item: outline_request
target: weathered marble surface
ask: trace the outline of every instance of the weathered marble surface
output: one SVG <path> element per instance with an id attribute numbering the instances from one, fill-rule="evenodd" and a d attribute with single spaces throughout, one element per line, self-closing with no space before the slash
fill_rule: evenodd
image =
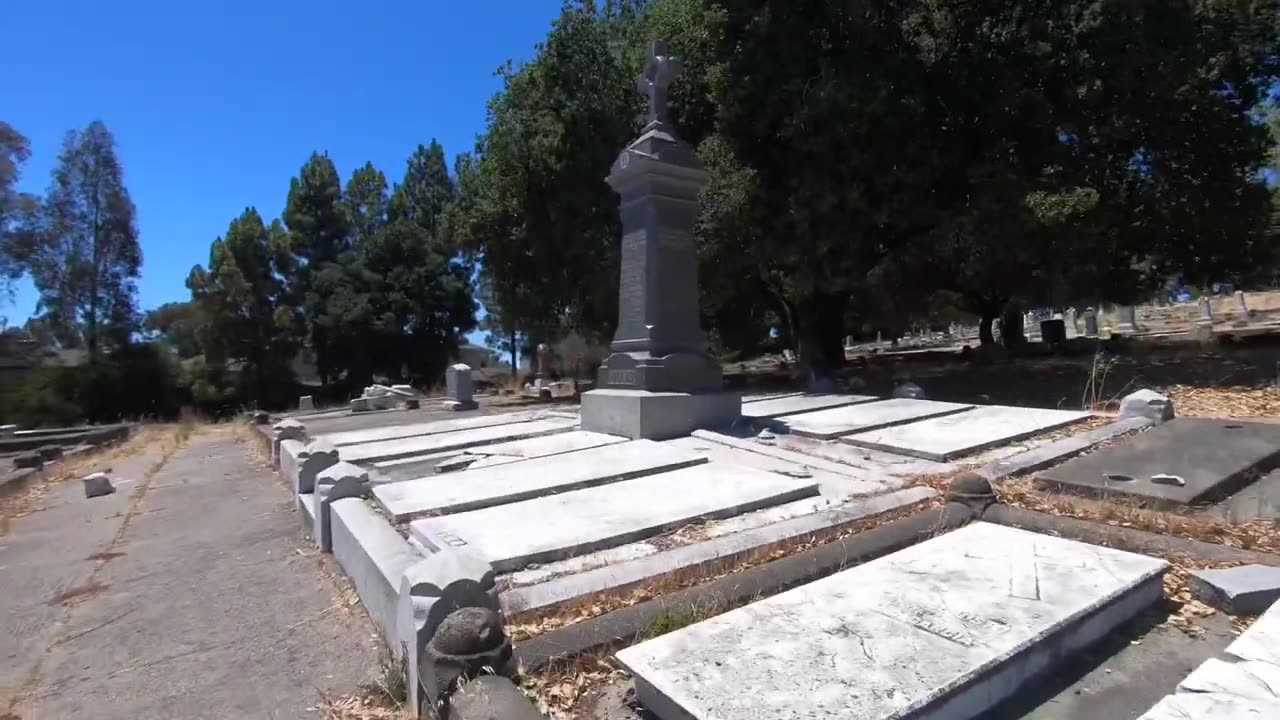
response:
<path id="1" fill-rule="evenodd" d="M 934 418 L 844 437 L 842 441 L 859 446 L 943 462 L 1005 443 L 1012 442 L 1089 418 L 1091 413 L 1018 407 L 983 406 L 961 414 Z"/>
<path id="2" fill-rule="evenodd" d="M 828 394 L 804 394 L 802 395 L 787 396 L 748 402 L 742 408 L 743 417 L 755 419 L 765 419 L 869 402 L 877 400 L 875 396 Z"/>
<path id="3" fill-rule="evenodd" d="M 794 434 L 821 439 L 828 439 L 900 424 L 931 417 L 968 411 L 974 406 L 934 401 L 897 398 L 786 416 L 775 420 L 774 424 Z"/>
<path id="4" fill-rule="evenodd" d="M 413 539 L 429 549 L 445 546 L 466 547 L 492 563 L 497 571 L 517 570 L 532 562 L 544 562 L 642 539 L 700 518 L 725 517 L 818 494 L 816 482 L 732 466 L 708 463 L 665 473 L 468 512 L 414 521 L 410 526 Z"/>
<path id="5" fill-rule="evenodd" d="M 1162 560 L 986 523 L 977 523 L 885 557 L 620 651 L 617 658 L 634 674 L 641 702 L 661 719 L 754 720 L 761 718 L 820 718 L 870 720 L 907 717 L 973 718 L 1018 688 L 1032 674 L 1133 616 L 1161 598 Z"/>
<path id="6" fill-rule="evenodd" d="M 569 431 L 576 424 L 572 420 L 561 418 L 547 419 L 493 426 L 344 446 L 339 449 L 343 461 L 368 463 L 417 455 L 433 454 L 455 449 L 464 449 L 486 444 Z"/>

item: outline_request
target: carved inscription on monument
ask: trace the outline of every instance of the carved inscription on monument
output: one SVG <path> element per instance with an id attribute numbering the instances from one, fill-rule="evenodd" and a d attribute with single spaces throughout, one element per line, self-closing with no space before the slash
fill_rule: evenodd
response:
<path id="1" fill-rule="evenodd" d="M 647 232 L 642 229 L 623 234 L 621 250 L 621 268 L 619 310 L 619 321 L 617 339 L 622 340 L 640 337 L 644 326 L 645 288 L 646 242 Z"/>
<path id="2" fill-rule="evenodd" d="M 634 370 L 610 370 L 608 373 L 608 385 L 636 385 L 636 374 Z"/>

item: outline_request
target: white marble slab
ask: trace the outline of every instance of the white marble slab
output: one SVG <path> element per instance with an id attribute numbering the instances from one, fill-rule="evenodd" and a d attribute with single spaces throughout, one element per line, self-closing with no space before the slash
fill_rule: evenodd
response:
<path id="1" fill-rule="evenodd" d="M 1180 693 L 1167 696 L 1137 720 L 1273 720 L 1280 717 L 1280 703 L 1274 703 L 1219 693 Z"/>
<path id="2" fill-rule="evenodd" d="M 1200 666 L 1177 686 L 1178 692 L 1209 693 L 1221 693 L 1270 702 L 1280 702 L 1280 665 L 1259 661 L 1226 662 L 1212 657 Z"/>
<path id="3" fill-rule="evenodd" d="M 871 396 L 831 394 L 805 394 L 765 399 L 744 404 L 741 411 L 743 417 L 760 420 L 830 408 L 870 402 L 878 399 Z"/>
<path id="4" fill-rule="evenodd" d="M 534 458 L 563 454 L 593 448 L 627 442 L 628 438 L 590 431 L 576 430 L 574 431 L 472 448 L 465 451 L 466 455 L 482 456 L 468 468 L 475 469 Z"/>
<path id="5" fill-rule="evenodd" d="M 1168 564 L 1158 559 L 986 523 L 976 523 L 898 552 L 620 651 L 617 657 L 634 676 L 640 702 L 661 720 L 757 720 L 761 718 L 819 718 L 837 720 L 886 720 L 892 718 L 976 718 L 1072 650 L 1095 641 L 1162 598 L 1161 576 Z M 1055 642 L 1039 643 L 1052 634 Z"/>
<path id="6" fill-rule="evenodd" d="M 924 400 L 904 399 L 890 399 L 880 401 L 787 416 L 774 420 L 774 424 L 794 434 L 819 439 L 828 439 L 931 417 L 967 411 L 974 406 L 970 405 Z"/>
<path id="7" fill-rule="evenodd" d="M 576 422 L 568 419 L 556 418 L 493 426 L 344 446 L 338 450 L 342 461 L 357 463 L 368 463 L 412 456 L 434 454 L 498 442 L 533 437 L 572 430 Z"/>
<path id="8" fill-rule="evenodd" d="M 1280 602 L 1272 605 L 1270 609 L 1259 617 L 1244 633 L 1225 649 L 1227 654 L 1248 661 L 1261 661 L 1280 666 Z"/>
<path id="9" fill-rule="evenodd" d="M 766 393 L 743 395 L 742 402 L 744 405 L 760 401 L 805 395 L 803 391 L 795 391 L 793 392 L 784 392 Z"/>
<path id="10" fill-rule="evenodd" d="M 877 479 L 861 480 L 846 475 L 834 473 L 807 464 L 794 462 L 733 447 L 696 437 L 685 437 L 666 441 L 661 444 L 686 450 L 715 462 L 752 468 L 797 477 L 808 477 L 818 483 L 821 494 L 829 498 L 842 499 L 850 496 L 876 494 L 897 489 L 903 483 Z"/>
<path id="11" fill-rule="evenodd" d="M 615 482 L 704 463 L 707 459 L 694 453 L 648 440 L 637 440 L 621 444 L 526 460 L 516 464 L 466 470 L 376 486 L 373 490 L 374 497 L 387 514 L 398 521 L 426 513 L 444 514 L 462 512 L 526 500 L 540 496 Z"/>
<path id="12" fill-rule="evenodd" d="M 734 466 L 709 463 L 640 478 L 457 514 L 418 520 L 410 525 L 413 538 L 429 550 L 446 546 L 467 547 L 492 562 L 497 572 L 516 570 L 534 562 L 545 562 L 639 540 L 702 518 L 725 517 L 814 495 L 818 491 L 815 482 Z"/>
<path id="13" fill-rule="evenodd" d="M 324 439 L 339 447 L 349 445 L 450 432 L 524 422 L 537 419 L 537 413 L 524 412 L 508 414 L 481 416 L 436 421 L 397 426 L 387 426 L 320 434 L 316 439 Z"/>
<path id="14" fill-rule="evenodd" d="M 869 482 L 898 485 L 913 477 L 949 473 L 956 469 L 954 465 L 843 444 L 788 434 L 776 436 L 775 443 L 777 447 L 815 458 L 848 466 L 848 472 Z"/>
<path id="15" fill-rule="evenodd" d="M 942 462 L 1075 423 L 1090 417 L 1091 413 L 1019 407 L 983 406 L 961 414 L 922 420 L 908 424 L 849 435 L 840 440 L 855 445 Z"/>

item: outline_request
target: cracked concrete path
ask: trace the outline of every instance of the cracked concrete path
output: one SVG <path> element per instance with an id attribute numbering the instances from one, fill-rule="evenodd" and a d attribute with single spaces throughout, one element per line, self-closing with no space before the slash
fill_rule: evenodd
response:
<path id="1" fill-rule="evenodd" d="M 376 671 L 378 642 L 374 629 L 325 559 L 304 545 L 286 488 L 255 460 L 244 433 L 229 427 L 199 429 L 182 445 L 176 428 L 108 464 L 119 482 L 114 495 L 86 500 L 79 482 L 49 483 L 31 514 L 12 520 L 0 541 L 0 720 L 192 718 L 318 718 L 321 696 L 349 693 Z"/>

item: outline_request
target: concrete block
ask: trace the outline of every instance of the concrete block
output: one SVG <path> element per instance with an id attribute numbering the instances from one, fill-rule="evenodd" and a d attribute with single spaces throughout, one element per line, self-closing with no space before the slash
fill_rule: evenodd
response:
<path id="1" fill-rule="evenodd" d="M 374 497 L 392 518 L 400 520 L 424 513 L 443 514 L 456 513 L 516 502 L 554 493 L 596 486 L 704 463 L 706 459 L 690 452 L 664 446 L 649 440 L 637 440 L 617 446 L 609 446 L 575 452 L 564 456 L 556 455 L 500 466 L 455 472 L 446 479 L 431 477 L 382 485 L 374 488 Z"/>
<path id="2" fill-rule="evenodd" d="M 617 389 L 610 388 L 590 391 L 583 395 L 581 409 L 582 429 L 636 439 L 662 440 L 687 435 L 696 429 L 728 427 L 740 418 L 741 395 L 727 392 L 696 394 Z"/>
<path id="3" fill-rule="evenodd" d="M 386 520 L 359 498 L 345 498 L 330 503 L 331 545 L 334 558 L 352 582 L 368 614 L 382 633 L 389 647 L 398 648 L 397 611 L 400 581 L 406 570 L 422 558 Z"/>
<path id="4" fill-rule="evenodd" d="M 106 473 L 99 472 L 82 478 L 85 496 L 87 498 L 92 498 L 114 493 L 115 489 Z"/>
<path id="5" fill-rule="evenodd" d="M 279 469 L 280 449 L 280 443 L 285 440 L 294 440 L 305 441 L 307 437 L 305 425 L 296 419 L 288 418 L 273 425 L 271 461 L 273 468 Z"/>
<path id="6" fill-rule="evenodd" d="M 1126 396 L 1122 399 L 1120 407 L 1120 418 L 1139 417 L 1148 419 L 1158 424 L 1171 420 L 1175 417 L 1175 413 L 1173 403 L 1168 397 L 1149 389 L 1142 389 Z"/>
<path id="7" fill-rule="evenodd" d="M 660 720 L 742 720 L 781 716 L 846 720 L 977 718 L 1076 652 L 1100 640 L 1162 598 L 1162 577 L 1168 563 L 1154 558 L 979 522 L 839 573 L 622 650 L 616 657 L 635 679 L 638 701 Z"/>
<path id="8" fill-rule="evenodd" d="M 369 476 L 366 470 L 347 462 L 340 462 L 321 471 L 317 476 L 313 494 L 313 538 L 322 551 L 329 552 L 331 548 L 331 520 L 329 508 L 333 502 L 346 498 L 362 498 L 369 488 Z"/>
<path id="9" fill-rule="evenodd" d="M 279 445 L 279 453 L 277 467 L 280 476 L 287 481 L 294 490 L 295 495 L 298 491 L 298 474 L 307 443 L 302 440 L 282 440 Z"/>
<path id="10" fill-rule="evenodd" d="M 1260 565 L 1247 565 L 1235 568 L 1194 570 L 1190 572 L 1192 589 L 1197 599 L 1232 615 L 1254 615 L 1263 613 L 1280 598 L 1280 568 Z"/>
<path id="11" fill-rule="evenodd" d="M 452 515 L 421 519 L 410 524 L 412 536 L 426 548 L 469 548 L 501 571 L 517 570 L 532 562 L 546 562 L 642 539 L 701 518 L 722 518 L 818 494 L 813 479 L 800 479 L 733 466 L 707 463 L 670 472 Z"/>

